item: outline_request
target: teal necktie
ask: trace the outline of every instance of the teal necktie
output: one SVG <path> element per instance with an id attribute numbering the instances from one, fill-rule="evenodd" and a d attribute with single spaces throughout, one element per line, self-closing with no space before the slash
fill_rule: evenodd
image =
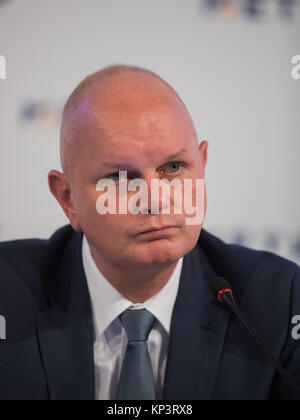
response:
<path id="1" fill-rule="evenodd" d="M 128 343 L 120 377 L 117 395 L 117 400 L 155 400 L 155 388 L 152 367 L 147 345 L 148 338 L 155 321 L 155 317 L 150 312 L 145 309 L 137 310 L 128 309 L 122 313 L 119 317 L 128 337 Z"/>

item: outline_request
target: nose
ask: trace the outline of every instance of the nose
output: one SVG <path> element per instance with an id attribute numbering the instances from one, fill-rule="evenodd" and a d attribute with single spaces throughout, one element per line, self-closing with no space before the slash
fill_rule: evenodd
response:
<path id="1" fill-rule="evenodd" d="M 170 188 L 164 187 L 164 181 L 157 177 L 148 177 L 144 179 L 147 185 L 148 198 L 147 203 L 148 201 L 148 208 L 142 213 L 149 214 L 160 214 L 164 212 L 164 214 L 170 214 Z"/>

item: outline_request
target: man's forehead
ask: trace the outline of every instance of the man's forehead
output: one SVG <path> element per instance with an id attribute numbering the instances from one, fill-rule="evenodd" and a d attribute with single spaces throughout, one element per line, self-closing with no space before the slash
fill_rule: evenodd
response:
<path id="1" fill-rule="evenodd" d="M 115 102 L 113 105 L 105 105 L 94 102 L 88 97 L 78 107 L 73 120 L 74 121 L 73 130 L 79 129 L 85 135 L 95 138 L 101 137 L 114 146 L 122 145 L 130 140 L 139 142 L 145 140 L 153 139 L 163 140 L 172 139 L 180 137 L 184 138 L 193 133 L 194 127 L 189 115 L 177 103 L 173 104 L 168 103 L 160 104 L 142 104 L 138 106 L 134 103 Z"/>
<path id="2" fill-rule="evenodd" d="M 151 160 L 155 160 L 157 156 L 176 155 L 185 151 L 194 151 L 194 145 L 198 143 L 194 131 L 186 126 L 180 127 L 170 127 L 170 124 L 162 124 L 154 127 L 138 124 L 127 125 L 123 126 L 117 122 L 109 128 L 111 129 L 103 128 L 99 130 L 97 128 L 89 130 L 90 136 L 84 136 L 86 145 L 90 150 L 91 156 L 101 156 L 101 160 L 107 160 L 114 161 L 119 157 L 123 156 L 130 160 L 141 156 L 145 159 Z"/>
<path id="3" fill-rule="evenodd" d="M 104 112 L 97 116 L 94 112 L 94 117 L 89 120 L 88 124 L 84 124 L 81 131 L 84 141 L 81 146 L 89 148 L 90 159 L 103 163 L 104 167 L 109 168 L 117 168 L 126 165 L 136 166 L 142 162 L 146 164 L 151 163 L 159 165 L 159 162 L 168 160 L 170 161 L 189 151 L 195 151 L 194 147 L 197 140 L 191 121 L 180 116 L 178 117 L 171 112 L 164 112 L 161 108 L 149 113 L 147 109 L 144 113 L 141 109 L 139 114 L 128 111 L 124 116 L 116 111 L 115 115 L 109 116 Z"/>
<path id="4" fill-rule="evenodd" d="M 158 161 L 157 157 L 175 154 L 197 137 L 189 114 L 177 94 L 167 85 L 149 75 L 134 74 L 128 75 L 122 74 L 107 81 L 92 85 L 76 96 L 71 106 L 66 106 L 70 113 L 66 111 L 62 131 L 62 161 L 67 161 L 69 152 L 77 150 L 91 161 L 100 161 L 109 164 L 118 160 L 123 157 L 136 163 L 137 159 L 151 161 Z M 117 152 L 117 157 L 112 153 L 113 149 Z M 64 148 L 64 138 L 66 143 L 67 148 Z"/>

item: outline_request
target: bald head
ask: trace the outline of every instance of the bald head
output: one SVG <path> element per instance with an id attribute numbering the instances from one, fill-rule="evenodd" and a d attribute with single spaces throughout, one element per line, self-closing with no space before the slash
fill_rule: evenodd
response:
<path id="1" fill-rule="evenodd" d="M 201 226 L 187 226 L 185 222 L 186 212 L 175 213 L 175 195 L 170 191 L 170 214 L 164 214 L 165 202 L 161 193 L 152 195 L 152 180 L 181 181 L 184 190 L 185 179 L 192 181 L 187 189 L 191 203 L 198 202 L 197 179 L 204 180 L 207 157 L 207 142 L 203 141 L 199 147 L 195 129 L 189 113 L 176 92 L 158 76 L 148 70 L 125 66 L 113 66 L 100 71 L 88 77 L 77 87 L 68 100 L 63 111 L 61 131 L 61 159 L 64 173 L 54 170 L 50 172 L 48 178 L 50 190 L 61 206 L 75 231 L 84 232 L 94 259 L 101 272 L 122 293 L 130 299 L 128 292 L 128 271 L 134 279 L 133 290 L 142 289 L 141 295 L 131 301 L 143 302 L 145 296 L 149 297 L 149 284 L 158 272 L 163 272 L 194 248 L 198 240 Z M 147 228 L 169 225 L 174 227 L 157 239 L 140 234 Z M 146 198 L 143 191 L 136 192 L 130 180 L 146 182 L 150 187 Z M 98 211 L 99 200 L 106 200 L 105 205 L 116 207 L 100 215 Z M 103 180 L 115 181 L 109 191 L 104 192 L 99 183 Z M 124 184 L 119 180 L 120 172 L 127 172 L 128 191 L 124 192 Z M 139 193 L 143 194 L 136 204 L 139 214 L 132 214 L 130 210 Z M 153 204 L 160 214 L 149 214 Z M 125 200 L 126 212 L 119 207 Z M 148 204 L 144 208 L 144 200 L 148 197 Z M 206 209 L 206 197 L 202 202 Z M 144 278 L 149 270 L 149 276 Z"/>
<path id="2" fill-rule="evenodd" d="M 108 141 L 111 136 L 118 135 L 124 123 L 128 129 L 128 133 L 135 134 L 137 129 L 151 126 L 151 116 L 154 110 L 161 112 L 171 109 L 178 114 L 178 118 L 188 118 L 194 130 L 193 124 L 187 109 L 175 90 L 166 82 L 156 74 L 146 69 L 132 66 L 121 65 L 109 66 L 89 76 L 78 85 L 69 98 L 63 110 L 60 139 L 61 143 L 61 162 L 64 173 L 70 177 L 77 160 L 85 153 L 86 142 L 97 132 L 97 141 Z M 166 118 L 163 124 L 168 124 Z M 170 118 L 169 124 L 173 124 Z M 155 125 L 153 120 L 153 130 Z"/>

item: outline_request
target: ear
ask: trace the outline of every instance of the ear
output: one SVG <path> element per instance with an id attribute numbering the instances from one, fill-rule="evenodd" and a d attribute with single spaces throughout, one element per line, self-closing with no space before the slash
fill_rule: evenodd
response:
<path id="1" fill-rule="evenodd" d="M 206 167 L 208 156 L 208 141 L 204 140 L 205 141 L 202 141 L 199 147 L 199 151 L 202 163 L 204 168 Z"/>
<path id="2" fill-rule="evenodd" d="M 74 230 L 79 232 L 82 230 L 79 223 L 76 210 L 74 205 L 72 201 L 71 188 L 64 174 L 55 170 L 51 170 L 48 175 L 48 179 L 49 189 L 60 205 L 68 218 Z"/>

